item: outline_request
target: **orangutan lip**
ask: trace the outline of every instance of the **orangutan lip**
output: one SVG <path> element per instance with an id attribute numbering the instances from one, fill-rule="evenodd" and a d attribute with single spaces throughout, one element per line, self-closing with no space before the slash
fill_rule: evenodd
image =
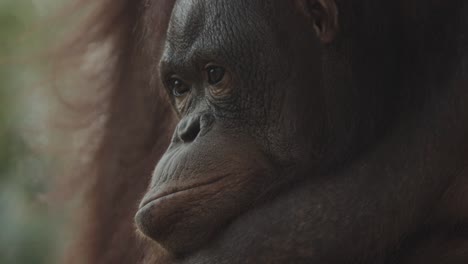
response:
<path id="1" fill-rule="evenodd" d="M 164 197 L 177 194 L 186 191 L 198 188 L 204 186 L 213 184 L 225 178 L 226 177 L 219 177 L 209 181 L 201 183 L 199 183 L 191 185 L 178 189 L 170 191 L 165 191 L 152 195 L 147 198 L 143 199 L 141 203 L 140 204 L 139 209 L 143 208 L 150 203 Z"/>

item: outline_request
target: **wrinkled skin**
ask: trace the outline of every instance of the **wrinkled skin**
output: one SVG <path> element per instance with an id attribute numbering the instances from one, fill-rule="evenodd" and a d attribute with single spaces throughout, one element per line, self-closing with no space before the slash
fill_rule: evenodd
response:
<path id="1" fill-rule="evenodd" d="M 323 126 L 325 116 L 317 116 L 316 112 L 324 112 L 324 96 L 320 71 L 322 59 L 320 41 L 298 8 L 284 3 L 284 13 L 274 18 L 266 16 L 262 11 L 278 12 L 280 7 L 258 1 L 217 1 L 178 1 L 173 11 L 166 44 L 160 64 L 161 79 L 169 83 L 174 75 L 190 89 L 185 95 L 173 96 L 173 103 L 181 119 L 175 131 L 171 145 L 155 170 L 149 192 L 143 201 L 137 220 L 142 231 L 171 251 L 178 253 L 186 253 L 207 242 L 222 227 L 241 213 L 258 204 L 290 182 L 304 176 L 296 172 L 308 170 L 318 170 L 325 154 L 320 143 L 335 132 Z M 217 84 L 210 85 L 208 69 L 211 65 L 222 68 L 223 76 Z M 301 26 L 290 29 L 273 27 L 282 18 Z M 311 117 L 312 123 L 304 125 L 303 116 L 296 118 L 290 114 L 301 109 Z M 303 100 L 309 93 L 304 90 L 312 84 L 316 84 L 314 96 Z M 166 84 L 169 94 L 173 93 L 171 84 Z M 296 39 L 302 31 L 309 35 Z M 238 21 L 239 14 L 246 16 L 244 20 Z M 302 42 L 303 48 L 291 44 Z M 317 162 L 316 166 L 310 166 L 310 162 Z"/>
<path id="2" fill-rule="evenodd" d="M 139 263 L 360 263 L 366 264 L 468 263 L 468 137 L 468 68 L 464 66 L 468 60 L 468 41 L 463 35 L 468 29 L 468 5 L 461 0 L 445 1 L 404 0 L 400 1 L 268 0 L 177 0 L 173 9 L 161 55 L 158 60 L 159 88 L 166 91 L 176 114 L 177 124 L 169 146 L 158 162 L 135 217 L 137 227 L 147 240 L 147 245 L 133 260 Z"/>
<path id="3" fill-rule="evenodd" d="M 405 237 L 414 243 L 409 250 L 415 250 L 433 235 L 420 230 L 423 222 L 449 184 L 451 177 L 443 178 L 444 166 L 461 169 L 465 151 L 453 144 L 464 140 L 461 133 L 467 128 L 463 125 L 450 141 L 444 132 L 433 134 L 435 127 L 444 129 L 449 125 L 442 121 L 424 120 L 416 122 L 418 113 L 397 94 L 408 88 L 397 79 L 385 83 L 377 78 L 386 76 L 385 71 L 395 72 L 400 58 L 382 57 L 385 67 L 374 66 L 375 86 L 369 87 L 350 74 L 350 69 L 343 65 L 355 63 L 338 51 L 340 39 L 338 10 L 334 1 L 204 1 L 178 0 L 174 8 L 160 65 L 160 74 L 180 119 L 169 148 L 157 165 L 153 178 L 136 218 L 140 230 L 184 263 L 316 263 L 347 263 L 361 261 L 368 263 L 401 263 L 398 249 Z M 398 120 L 398 108 L 408 111 L 410 118 Z M 449 113 L 444 102 L 440 102 L 443 115 Z M 426 148 L 439 149 L 427 157 Z M 374 46 L 383 49 L 382 43 L 377 39 Z M 442 166 L 431 169 L 427 162 Z M 452 160 L 447 160 L 446 155 L 457 156 Z"/>

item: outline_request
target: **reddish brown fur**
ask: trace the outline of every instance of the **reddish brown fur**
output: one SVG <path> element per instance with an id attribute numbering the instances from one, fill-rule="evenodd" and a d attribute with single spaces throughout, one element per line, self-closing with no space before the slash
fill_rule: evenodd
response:
<path id="1" fill-rule="evenodd" d="M 109 103 L 107 117 L 104 127 L 99 132 L 104 133 L 98 149 L 93 155 L 93 161 L 88 168 L 81 168 L 75 177 L 85 181 L 86 191 L 82 210 L 77 210 L 72 214 L 80 219 L 75 221 L 79 228 L 72 228 L 76 241 L 71 246 L 63 263 L 122 263 L 153 262 L 157 258 L 157 250 L 146 250 L 151 244 L 143 242 L 136 234 L 133 219 L 139 202 L 145 190 L 155 163 L 164 151 L 173 129 L 175 117 L 165 96 L 155 85 L 157 81 L 156 69 L 146 66 L 158 59 L 151 56 L 155 50 L 160 50 L 162 42 L 158 40 L 163 37 L 174 0 L 157 1 L 127 0 L 100 1 L 97 5 L 85 0 L 78 5 L 81 9 L 92 5 L 92 11 L 84 21 L 80 34 L 73 33 L 70 39 L 59 54 L 61 60 L 87 56 L 86 52 L 91 43 L 111 45 L 111 53 L 101 74 L 111 73 L 104 82 L 106 87 L 101 87 L 102 83 L 88 83 L 98 90 L 104 88 L 110 91 L 102 104 Z M 151 6 L 155 13 L 144 11 Z"/>

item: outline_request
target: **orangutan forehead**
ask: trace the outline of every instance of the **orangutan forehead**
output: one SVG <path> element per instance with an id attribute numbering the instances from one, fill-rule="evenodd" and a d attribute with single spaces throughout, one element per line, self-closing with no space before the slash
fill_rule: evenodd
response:
<path id="1" fill-rule="evenodd" d="M 251 49 L 263 43 L 268 34 L 264 34 L 269 30 L 267 18 L 261 15 L 260 1 L 256 0 L 238 0 L 234 1 L 230 0 L 178 0 L 174 8 L 168 30 L 165 55 L 170 55 L 174 60 L 174 56 L 187 58 L 196 54 L 204 56 L 203 52 L 208 52 L 211 56 L 215 54 L 223 57 L 235 54 L 242 57 L 243 53 L 251 53 Z M 252 63 L 246 61 L 243 63 Z"/>
<path id="2" fill-rule="evenodd" d="M 254 27 L 252 23 L 258 24 L 262 19 L 261 10 L 267 1 L 249 0 L 251 1 L 241 0 L 178 0 L 175 4 L 171 19 L 171 23 L 169 27 L 169 34 L 173 37 L 181 38 L 185 36 L 193 36 L 199 34 L 203 30 L 214 31 L 210 33 L 216 33 L 217 29 L 236 30 L 236 27 L 242 26 L 243 22 L 247 22 L 251 21 L 250 27 Z"/>

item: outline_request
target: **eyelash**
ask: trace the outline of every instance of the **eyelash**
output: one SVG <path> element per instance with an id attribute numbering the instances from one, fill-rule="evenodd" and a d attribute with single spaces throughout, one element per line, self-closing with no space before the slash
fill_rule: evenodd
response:
<path id="1" fill-rule="evenodd" d="M 180 78 L 176 76 L 170 76 L 166 82 L 166 86 L 170 92 L 172 96 L 177 97 L 181 97 L 187 94 L 191 91 L 191 87 L 185 82 Z"/>
<path id="2" fill-rule="evenodd" d="M 226 71 L 223 67 L 215 65 L 208 65 L 210 66 L 206 67 L 205 71 L 207 78 L 208 84 L 213 86 L 219 83 L 224 79 L 226 72 Z"/>
<path id="3" fill-rule="evenodd" d="M 209 88 L 210 94 L 215 97 L 222 97 L 224 89 L 221 84 L 226 77 L 227 73 L 225 68 L 214 64 L 208 64 L 204 70 L 205 79 Z M 165 81 L 165 85 L 171 97 L 175 98 L 176 107 L 179 108 L 179 106 L 185 97 L 191 92 L 192 88 L 190 84 L 186 82 L 182 78 L 175 74 L 171 74 Z"/>

